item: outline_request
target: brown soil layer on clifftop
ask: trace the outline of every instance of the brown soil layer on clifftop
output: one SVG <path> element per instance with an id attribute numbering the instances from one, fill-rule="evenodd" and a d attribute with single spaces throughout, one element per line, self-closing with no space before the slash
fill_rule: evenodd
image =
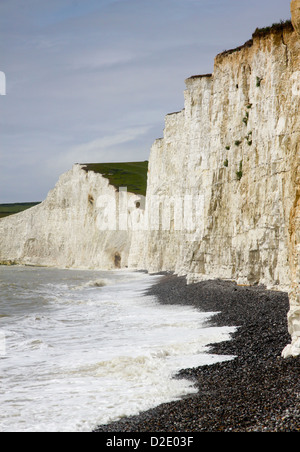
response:
<path id="1" fill-rule="evenodd" d="M 231 282 L 217 281 L 207 281 L 187 286 L 185 278 L 177 278 L 173 276 L 166 276 L 150 290 L 151 295 L 155 295 L 161 303 L 192 305 L 203 311 L 218 312 L 211 322 L 211 326 L 239 326 L 232 340 L 211 346 L 210 353 L 236 355 L 235 360 L 197 368 L 182 370 L 177 377 L 192 379 L 198 388 L 198 393 L 182 400 L 165 404 L 136 416 L 130 417 L 109 425 L 100 426 L 97 431 L 108 432 L 258 432 L 281 432 L 300 431 L 300 383 L 299 378 L 300 358 L 292 358 L 285 360 L 281 358 L 281 351 L 290 340 L 287 330 L 287 321 L 286 317 L 289 306 L 287 293 L 268 291 L 260 287 L 241 287 Z"/>
<path id="2" fill-rule="evenodd" d="M 242 45 L 232 49 L 224 51 L 218 55 L 217 54 L 217 59 L 224 56 L 234 53 L 246 48 L 252 47 L 253 43 L 256 38 L 262 38 L 270 35 L 271 34 L 275 34 L 282 33 L 285 31 L 289 32 L 293 32 L 294 30 L 291 20 L 283 21 L 278 23 L 274 23 L 273 25 L 262 28 L 257 28 L 252 35 L 252 38 L 247 41 Z"/>

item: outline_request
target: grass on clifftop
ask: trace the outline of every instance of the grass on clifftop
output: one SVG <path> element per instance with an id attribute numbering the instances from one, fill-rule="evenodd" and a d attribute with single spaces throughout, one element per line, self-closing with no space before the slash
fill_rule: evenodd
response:
<path id="1" fill-rule="evenodd" d="M 23 211 L 40 204 L 37 202 L 33 203 L 22 203 L 4 204 L 0 204 L 0 218 L 3 218 Z"/>
<path id="2" fill-rule="evenodd" d="M 285 30 L 289 31 L 293 31 L 293 26 L 291 20 L 281 20 L 281 21 L 277 23 L 273 23 L 272 25 L 262 28 L 257 28 L 252 35 L 252 39 L 249 40 L 242 45 L 238 47 L 229 50 L 225 50 L 217 56 L 220 57 L 232 54 L 233 53 L 237 52 L 243 49 L 251 47 L 253 44 L 253 39 L 256 38 L 263 37 L 267 36 L 272 33 L 281 33 Z"/>
<path id="3" fill-rule="evenodd" d="M 123 187 L 127 187 L 127 191 L 136 194 L 145 196 L 146 194 L 147 183 L 148 161 L 143 162 L 109 163 L 99 163 L 83 164 L 83 169 L 86 171 L 92 171 L 96 173 L 100 173 L 103 177 L 109 179 L 110 184 L 117 188 Z"/>
<path id="4" fill-rule="evenodd" d="M 281 32 L 286 29 L 291 31 L 293 30 L 293 26 L 291 20 L 281 20 L 280 22 L 276 23 L 274 23 L 270 26 L 269 26 L 262 28 L 257 28 L 253 34 L 253 38 L 256 37 L 265 36 L 271 33 L 274 33 Z"/>

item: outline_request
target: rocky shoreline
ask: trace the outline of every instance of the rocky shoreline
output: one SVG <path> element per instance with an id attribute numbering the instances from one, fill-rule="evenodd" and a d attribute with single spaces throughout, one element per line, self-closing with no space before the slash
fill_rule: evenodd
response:
<path id="1" fill-rule="evenodd" d="M 287 328 L 287 314 L 289 305 L 287 293 L 266 290 L 261 287 L 241 287 L 232 282 L 222 281 L 206 281 L 187 286 L 185 277 L 165 275 L 160 282 L 150 289 L 149 293 L 156 296 L 161 303 L 193 305 L 202 311 L 218 312 L 210 323 L 214 326 L 239 326 L 231 341 L 212 345 L 210 353 L 236 355 L 234 360 L 196 368 L 183 370 L 175 377 L 192 379 L 198 387 L 198 393 L 174 402 L 164 404 L 139 415 L 126 418 L 108 425 L 100 425 L 95 432 L 293 432 L 300 431 L 300 358 L 281 359 L 281 352 L 290 340 Z"/>

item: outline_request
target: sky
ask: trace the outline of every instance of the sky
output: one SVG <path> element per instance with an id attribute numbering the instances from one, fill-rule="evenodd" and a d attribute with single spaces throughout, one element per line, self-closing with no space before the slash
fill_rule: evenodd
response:
<path id="1" fill-rule="evenodd" d="M 256 27 L 263 27 L 290 18 L 290 0 L 29 0 L 0 0 L 0 71 L 6 76 L 6 95 L 0 95 L 0 203 L 43 201 L 62 173 L 69 170 L 74 163 L 138 161 L 148 160 L 152 143 L 163 134 L 165 114 L 183 109 L 184 104 L 183 92 L 185 88 L 184 80 L 190 76 L 213 72 L 214 57 L 221 52 L 241 45 L 249 39 Z"/>

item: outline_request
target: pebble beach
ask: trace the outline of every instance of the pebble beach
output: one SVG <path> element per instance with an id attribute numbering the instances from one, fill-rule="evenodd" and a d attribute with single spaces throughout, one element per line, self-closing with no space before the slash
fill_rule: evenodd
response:
<path id="1" fill-rule="evenodd" d="M 124 418 L 111 424 L 99 426 L 94 432 L 300 432 L 300 358 L 282 359 L 281 352 L 290 341 L 287 326 L 287 314 L 289 307 L 288 295 L 283 292 L 271 291 L 261 287 L 238 286 L 234 282 L 217 280 L 188 285 L 185 278 L 172 275 L 164 275 L 160 281 L 149 290 L 149 294 L 156 296 L 160 303 L 192 305 L 203 312 L 217 312 L 210 322 L 210 326 L 234 326 L 238 329 L 232 336 L 232 340 L 212 345 L 209 353 L 235 356 L 234 360 L 182 370 L 173 378 L 189 378 L 196 385 L 198 392 L 178 401 L 164 404 L 135 416 Z"/>

